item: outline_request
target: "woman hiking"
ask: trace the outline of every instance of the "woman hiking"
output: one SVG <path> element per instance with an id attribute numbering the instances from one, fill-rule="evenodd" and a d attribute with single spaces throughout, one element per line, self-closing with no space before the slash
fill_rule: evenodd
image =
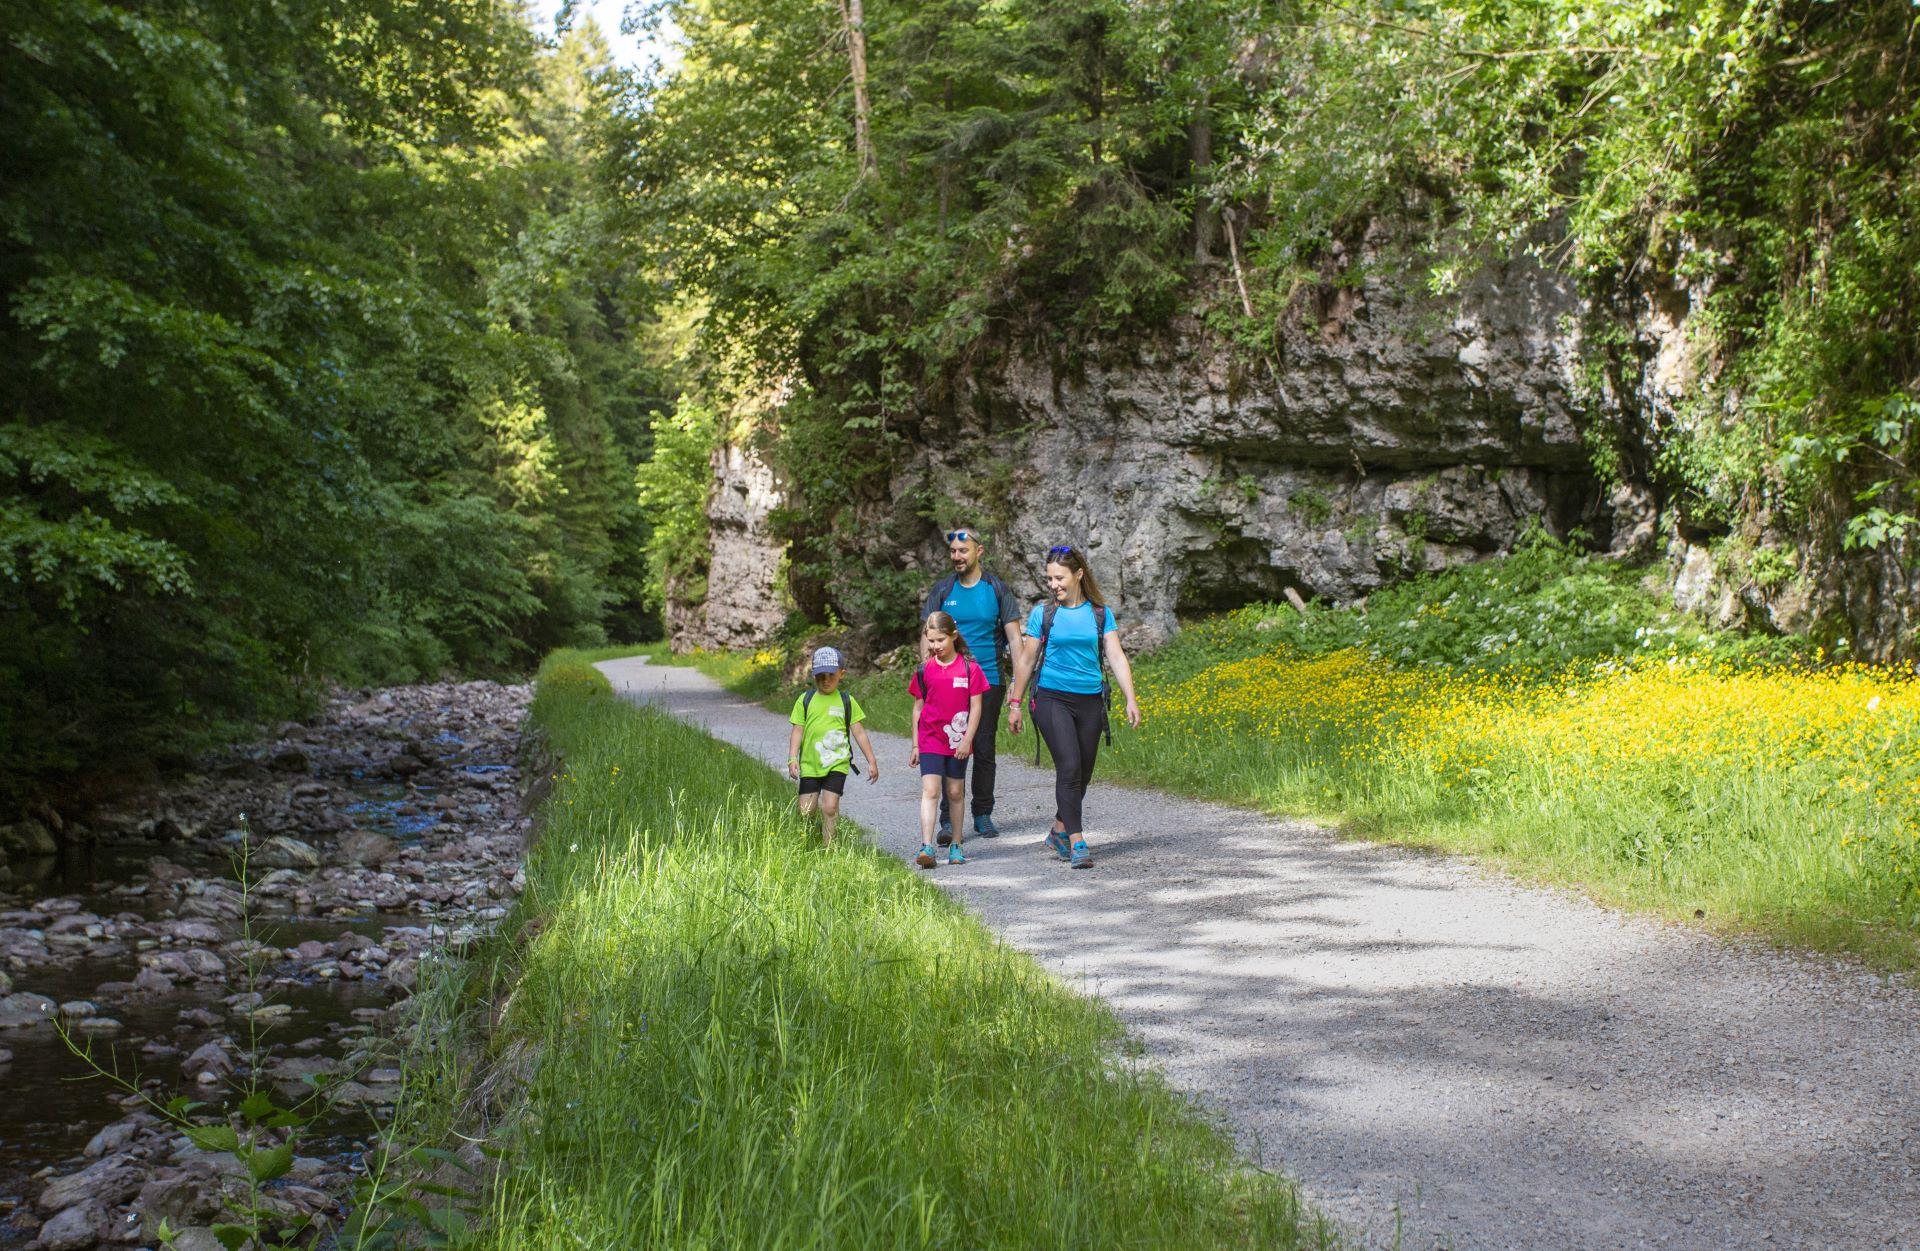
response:
<path id="1" fill-rule="evenodd" d="M 1048 549 L 1046 571 L 1052 602 L 1035 605 L 1028 616 L 1010 691 L 1008 729 L 1016 735 L 1022 731 L 1022 698 L 1030 679 L 1034 683 L 1033 720 L 1055 763 L 1056 814 L 1046 843 L 1074 868 L 1091 868 L 1091 854 L 1083 835 L 1083 804 L 1102 734 L 1108 731 L 1108 698 L 1101 658 L 1110 668 L 1124 698 L 1126 721 L 1136 730 L 1142 722 L 1129 663 L 1116 631 L 1115 619 L 1083 554 L 1071 544 Z"/>
<path id="2" fill-rule="evenodd" d="M 956 808 L 964 796 L 966 768 L 980 725 L 983 701 L 988 684 L 980 665 L 972 659 L 966 642 L 952 616 L 936 610 L 926 618 L 923 632 L 928 655 L 909 680 L 909 692 L 914 699 L 913 717 L 916 733 L 911 763 L 919 768 L 922 779 L 920 814 L 922 845 L 914 861 L 923 869 L 937 865 L 936 824 L 942 810 Z M 955 827 L 947 854 L 947 864 L 965 864 L 963 827 Z"/>

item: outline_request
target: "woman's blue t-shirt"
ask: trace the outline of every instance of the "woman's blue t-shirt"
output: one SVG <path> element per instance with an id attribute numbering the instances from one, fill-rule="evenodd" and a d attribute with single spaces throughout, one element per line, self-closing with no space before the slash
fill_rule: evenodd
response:
<path id="1" fill-rule="evenodd" d="M 1035 678 L 1035 688 L 1074 694 L 1100 694 L 1102 687 L 1099 647 L 1100 641 L 1092 604 L 1084 602 L 1076 608 L 1057 608 L 1041 663 L 1041 671 Z M 1038 640 L 1042 632 L 1045 604 L 1038 604 L 1031 610 L 1025 625 L 1026 636 Z M 1107 632 L 1116 629 L 1111 608 L 1104 608 Z"/>

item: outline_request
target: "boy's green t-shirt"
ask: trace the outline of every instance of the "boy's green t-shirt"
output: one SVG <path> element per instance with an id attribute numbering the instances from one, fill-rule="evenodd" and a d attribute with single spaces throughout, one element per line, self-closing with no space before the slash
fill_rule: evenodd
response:
<path id="1" fill-rule="evenodd" d="M 842 691 L 824 692 L 814 690 L 809 707 L 805 692 L 797 698 L 790 715 L 790 724 L 803 727 L 800 768 L 802 777 L 823 777 L 834 771 L 847 771 L 852 761 L 851 727 L 845 723 L 846 708 L 843 704 Z M 854 723 L 864 721 L 864 712 L 858 701 L 848 694 Z"/>

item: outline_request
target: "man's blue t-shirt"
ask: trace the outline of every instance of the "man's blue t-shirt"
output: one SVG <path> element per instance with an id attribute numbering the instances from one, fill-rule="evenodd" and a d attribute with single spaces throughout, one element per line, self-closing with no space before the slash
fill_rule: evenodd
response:
<path id="1" fill-rule="evenodd" d="M 975 660 L 983 671 L 990 686 L 1000 686 L 1001 680 L 997 665 L 998 651 L 997 640 L 1002 631 L 998 600 L 993 588 L 983 575 L 971 588 L 956 582 L 938 608 L 953 617 Z"/>
<path id="2" fill-rule="evenodd" d="M 1092 604 L 1084 602 L 1075 608 L 1057 608 L 1039 672 L 1035 679 L 1035 688 L 1073 694 L 1100 694 L 1102 687 L 1099 649 L 1100 643 Z M 1043 628 L 1045 604 L 1036 604 L 1026 619 L 1025 635 L 1038 640 Z M 1111 608 L 1103 609 L 1108 633 L 1116 628 Z"/>

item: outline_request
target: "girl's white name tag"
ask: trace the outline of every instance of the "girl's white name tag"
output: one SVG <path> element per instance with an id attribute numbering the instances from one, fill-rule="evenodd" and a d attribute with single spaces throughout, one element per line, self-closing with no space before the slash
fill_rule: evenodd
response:
<path id="1" fill-rule="evenodd" d="M 962 690 L 967 689 L 969 684 L 968 679 L 964 676 L 957 676 L 952 679 L 952 684 L 953 688 Z"/>

